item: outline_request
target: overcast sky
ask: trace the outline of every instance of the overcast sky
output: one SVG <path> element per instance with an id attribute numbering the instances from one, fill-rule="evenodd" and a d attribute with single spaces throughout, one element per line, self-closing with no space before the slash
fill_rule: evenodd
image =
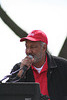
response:
<path id="1" fill-rule="evenodd" d="M 0 3 L 2 7 L 5 11 L 13 20 L 17 24 L 24 30 L 28 33 L 32 31 L 33 30 L 37 29 L 41 30 L 45 32 L 48 38 L 48 48 L 51 54 L 57 56 L 58 56 L 59 53 L 66 37 L 67 35 L 67 0 L 0 0 Z M 25 56 L 25 48 L 24 43 L 20 43 L 20 38 L 16 36 L 12 30 L 0 19 L 0 79 L 4 77 L 5 75 L 9 74 L 10 71 L 14 64 L 21 61 Z"/>

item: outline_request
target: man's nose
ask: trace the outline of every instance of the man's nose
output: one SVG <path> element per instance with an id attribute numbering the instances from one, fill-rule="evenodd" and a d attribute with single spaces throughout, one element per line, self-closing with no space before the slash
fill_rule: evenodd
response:
<path id="1" fill-rule="evenodd" d="M 30 48 L 28 48 L 27 51 L 28 54 L 32 53 L 32 49 Z"/>

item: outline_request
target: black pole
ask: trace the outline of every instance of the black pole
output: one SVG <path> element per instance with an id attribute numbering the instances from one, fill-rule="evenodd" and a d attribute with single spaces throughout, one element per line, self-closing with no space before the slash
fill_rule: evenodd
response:
<path id="1" fill-rule="evenodd" d="M 0 16 L 1 18 L 5 23 L 6 24 L 12 29 L 15 34 L 21 38 L 27 36 L 27 32 L 26 32 L 19 27 L 12 19 L 8 16 L 1 6 L 0 4 Z"/>

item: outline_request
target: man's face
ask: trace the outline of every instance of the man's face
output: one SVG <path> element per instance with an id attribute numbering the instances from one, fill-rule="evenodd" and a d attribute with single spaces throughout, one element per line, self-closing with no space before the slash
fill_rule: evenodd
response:
<path id="1" fill-rule="evenodd" d="M 45 54 L 45 50 L 43 46 L 42 47 L 41 42 L 35 42 L 27 40 L 25 46 L 26 44 L 26 55 L 32 55 L 34 59 L 34 62 L 32 63 L 38 63 L 39 62 L 44 58 Z"/>

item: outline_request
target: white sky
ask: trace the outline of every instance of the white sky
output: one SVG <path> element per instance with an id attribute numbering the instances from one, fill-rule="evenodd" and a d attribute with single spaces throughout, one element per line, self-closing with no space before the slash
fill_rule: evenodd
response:
<path id="1" fill-rule="evenodd" d="M 64 42 L 65 38 L 67 35 L 67 0 L 0 0 L 0 3 L 3 8 L 8 15 L 23 29 L 28 33 L 35 29 L 37 29 L 41 30 L 45 32 L 48 38 L 48 48 L 51 54 L 58 56 L 59 53 Z M 11 69 L 12 69 L 13 65 L 14 65 L 18 62 L 19 62 L 24 58 L 25 54 L 25 50 L 24 43 L 20 43 L 20 38 L 16 36 L 12 30 L 0 19 L 0 79 L 2 79 L 5 75 L 9 74 Z"/>

